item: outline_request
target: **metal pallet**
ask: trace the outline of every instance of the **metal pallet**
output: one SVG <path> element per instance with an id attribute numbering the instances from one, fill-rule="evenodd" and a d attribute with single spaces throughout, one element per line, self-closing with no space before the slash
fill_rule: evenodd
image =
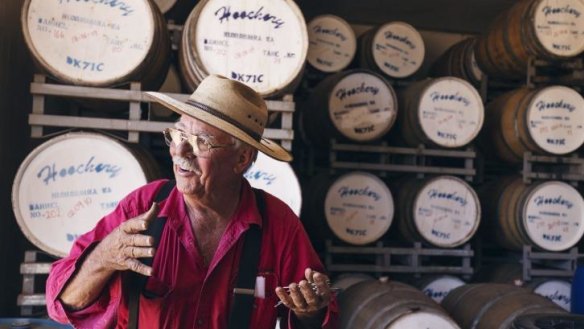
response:
<path id="1" fill-rule="evenodd" d="M 20 272 L 23 278 L 22 287 L 22 291 L 17 298 L 17 305 L 21 307 L 21 316 L 30 316 L 35 315 L 35 309 L 42 307 L 46 306 L 44 289 L 40 293 L 38 287 L 39 283 L 44 288 L 45 281 L 51 267 L 51 262 L 45 261 L 39 263 L 39 259 L 47 254 L 39 251 L 25 251 L 24 261 L 20 266 Z"/>
<path id="2" fill-rule="evenodd" d="M 471 262 L 474 252 L 468 243 L 461 248 L 451 249 L 427 248 L 419 242 L 415 242 L 412 247 L 392 247 L 384 246 L 383 242 L 378 242 L 373 246 L 357 246 L 337 245 L 331 240 L 326 240 L 325 261 L 326 267 L 329 272 L 360 272 L 380 274 L 393 273 L 405 273 L 417 275 L 433 273 L 434 274 L 447 274 L 460 275 L 468 279 L 473 273 Z M 451 261 L 455 259 L 461 265 L 435 265 L 443 260 Z M 356 261 L 349 256 L 359 256 L 359 260 L 371 260 L 369 264 Z"/>
<path id="3" fill-rule="evenodd" d="M 576 153 L 566 156 L 536 155 L 531 152 L 525 152 L 523 159 L 523 166 L 522 175 L 525 183 L 530 183 L 534 180 L 563 180 L 575 185 L 584 180 L 584 159 L 579 157 Z"/>
<path id="4" fill-rule="evenodd" d="M 369 170 L 384 173 L 396 172 L 401 173 L 416 173 L 421 178 L 428 174 L 455 175 L 463 176 L 468 181 L 472 181 L 477 172 L 475 168 L 476 153 L 471 146 L 464 150 L 432 149 L 421 145 L 416 148 L 398 147 L 388 146 L 385 141 L 377 145 L 345 144 L 332 140 L 329 158 L 332 169 Z M 431 161 L 438 158 L 447 159 L 451 162 L 447 165 L 432 165 Z M 371 155 L 370 159 L 363 161 L 355 161 L 355 153 Z"/>
<path id="5" fill-rule="evenodd" d="M 47 82 L 47 76 L 37 74 L 30 86 L 30 91 L 33 97 L 32 112 L 29 116 L 29 123 L 31 127 L 31 137 L 36 138 L 45 137 L 44 127 L 84 128 L 123 131 L 128 132 L 127 141 L 133 143 L 139 142 L 140 132 L 160 133 L 163 129 L 172 126 L 174 122 L 143 120 L 141 104 L 152 102 L 141 89 L 140 83 L 134 82 L 129 83 L 129 89 L 118 89 L 85 87 L 59 84 Z M 69 98 L 106 100 L 127 102 L 129 107 L 127 119 L 118 119 L 98 117 L 83 117 L 71 115 L 55 115 L 47 113 L 45 101 L 47 96 L 57 96 Z M 268 110 L 279 114 L 279 128 L 265 128 L 264 137 L 280 141 L 284 148 L 291 150 L 294 133 L 292 128 L 295 105 L 292 95 L 285 95 L 282 100 L 266 100 Z M 168 94 L 171 96 L 182 101 L 186 101 L 190 95 L 186 94 Z"/>
<path id="6" fill-rule="evenodd" d="M 584 254 L 579 254 L 577 247 L 574 247 L 567 251 L 561 252 L 554 252 L 534 251 L 531 246 L 523 246 L 521 260 L 523 271 L 523 281 L 529 281 L 535 277 L 562 277 L 571 278 L 573 277 L 578 265 L 578 259 L 584 256 Z"/>

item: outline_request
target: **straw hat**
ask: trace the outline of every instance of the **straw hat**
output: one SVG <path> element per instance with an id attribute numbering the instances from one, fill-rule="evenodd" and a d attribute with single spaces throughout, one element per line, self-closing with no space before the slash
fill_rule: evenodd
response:
<path id="1" fill-rule="evenodd" d="M 146 92 L 147 95 L 169 109 L 182 115 L 186 115 L 204 122 L 225 132 L 252 146 L 261 152 L 275 159 L 283 161 L 292 161 L 292 155 L 274 141 L 262 137 L 268 118 L 268 111 L 264 100 L 251 88 L 239 82 L 217 75 L 208 75 L 185 103 L 159 92 Z"/>

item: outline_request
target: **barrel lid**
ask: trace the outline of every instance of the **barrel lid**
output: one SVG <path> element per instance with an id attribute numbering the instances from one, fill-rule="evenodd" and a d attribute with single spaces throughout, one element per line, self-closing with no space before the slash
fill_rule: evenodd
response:
<path id="1" fill-rule="evenodd" d="M 476 192 L 465 181 L 453 176 L 440 176 L 431 179 L 424 184 L 417 194 L 414 204 L 414 220 L 417 230 L 427 241 L 436 246 L 443 247 L 455 247 L 464 244 L 476 233 L 480 222 L 480 206 Z"/>
<path id="2" fill-rule="evenodd" d="M 194 23 L 191 44 L 196 65 L 203 75 L 218 74 L 243 82 L 265 97 L 277 93 L 294 82 L 303 69 L 308 49 L 308 36 L 303 15 L 294 1 L 286 0 L 277 1 L 263 0 L 252 0 L 240 2 L 234 2 L 230 0 L 210 0 L 198 2 L 194 12 L 198 16 Z"/>
<path id="3" fill-rule="evenodd" d="M 433 310 L 413 310 L 410 312 L 406 312 L 391 323 L 386 329 L 420 328 L 429 329 L 460 329 L 459 327 L 448 315 L 439 313 Z"/>
<path id="4" fill-rule="evenodd" d="M 323 72 L 335 72 L 340 71 L 347 67 L 354 58 L 357 48 L 356 36 L 350 25 L 343 19 L 337 16 L 331 15 L 321 15 L 312 19 L 308 25 L 308 32 L 309 44 L 307 58 L 308 63 L 317 69 Z"/>
<path id="5" fill-rule="evenodd" d="M 139 162 L 127 148 L 115 139 L 94 133 L 69 133 L 49 140 L 37 147 L 28 155 L 19 168 L 13 184 L 12 193 L 13 210 L 18 224 L 25 235 L 34 245 L 50 254 L 61 257 L 67 255 L 75 239 L 80 235 L 92 229 L 100 218 L 114 209 L 119 201 L 131 191 L 147 182 L 146 176 Z"/>
<path id="6" fill-rule="evenodd" d="M 582 315 L 571 314 L 565 313 L 566 314 L 552 313 L 541 313 L 539 314 L 531 314 L 519 316 L 514 320 L 512 328 L 515 329 L 564 329 L 568 328 L 575 329 L 580 329 L 584 328 L 584 316 Z"/>
<path id="7" fill-rule="evenodd" d="M 570 88 L 562 86 L 549 86 L 538 90 L 529 103 L 527 112 L 528 128 L 529 133 L 536 144 L 546 151 L 553 154 L 566 154 L 574 151 L 580 147 L 584 142 L 584 98 L 577 92 Z"/>
<path id="8" fill-rule="evenodd" d="M 26 0 L 22 15 L 22 22 L 26 44 L 42 67 L 56 77 L 69 83 L 89 85 L 107 85 L 118 82 L 137 69 L 147 56 L 154 42 L 156 20 L 150 2 L 145 0 L 126 0 L 115 5 L 108 1 L 68 1 Z"/>
<path id="9" fill-rule="evenodd" d="M 394 21 L 385 24 L 379 27 L 375 33 L 372 40 L 372 49 L 368 50 L 372 52 L 374 61 L 378 68 L 385 74 L 391 77 L 398 78 L 402 78 L 410 76 L 417 72 L 423 63 L 425 54 L 425 47 L 424 42 L 419 32 L 412 26 L 404 22 Z"/>
<path id="10" fill-rule="evenodd" d="M 345 74 L 337 81 L 329 95 L 328 104 L 329 117 L 334 126 L 342 135 L 351 140 L 359 142 L 371 141 L 380 138 L 390 130 L 397 118 L 397 99 L 394 91 L 387 81 L 380 76 L 372 72 L 356 70 Z"/>
<path id="11" fill-rule="evenodd" d="M 470 143 L 478 134 L 483 125 L 484 117 L 484 108 L 482 100 L 476 89 L 468 82 L 455 77 L 444 77 L 435 79 L 429 82 L 420 97 L 418 111 L 418 116 L 423 131 L 428 138 L 439 146 L 451 148 L 460 147 Z"/>
<path id="12" fill-rule="evenodd" d="M 582 237 L 584 233 L 584 200 L 578 191 L 573 187 L 566 183 L 558 181 L 549 181 L 537 185 L 531 189 L 529 193 L 526 197 L 522 211 L 523 217 L 523 224 L 530 239 L 537 246 L 545 250 L 554 251 L 559 251 L 568 249 L 576 244 Z"/>
<path id="13" fill-rule="evenodd" d="M 350 172 L 338 178 L 330 187 L 325 197 L 325 214 L 327 222 L 330 228 L 337 237 L 346 242 L 357 245 L 361 245 L 374 242 L 383 236 L 389 228 L 392 222 L 394 213 L 394 204 L 392 195 L 386 184 L 378 177 L 372 174 L 363 172 Z"/>
<path id="14" fill-rule="evenodd" d="M 581 54 L 584 50 L 584 4 L 582 1 L 564 0 L 538 0 L 535 9 L 534 17 L 532 23 L 538 40 L 543 48 L 551 54 L 561 57 L 572 57 Z"/>
<path id="15" fill-rule="evenodd" d="M 545 297 L 564 309 L 569 312 L 571 307 L 571 283 L 565 280 L 557 279 L 548 279 L 538 284 L 532 291 L 537 294 Z"/>
<path id="16" fill-rule="evenodd" d="M 435 302 L 440 303 L 448 294 L 452 290 L 456 288 L 465 284 L 463 280 L 457 277 L 449 275 L 442 275 L 435 277 L 431 280 L 427 282 L 420 288 L 428 297 L 432 298 Z"/>
<path id="17" fill-rule="evenodd" d="M 276 160 L 261 153 L 258 153 L 257 159 L 243 176 L 250 182 L 250 186 L 261 189 L 277 197 L 287 204 L 294 212 L 298 217 L 300 214 L 302 197 L 300 185 L 293 169 L 288 163 Z"/>

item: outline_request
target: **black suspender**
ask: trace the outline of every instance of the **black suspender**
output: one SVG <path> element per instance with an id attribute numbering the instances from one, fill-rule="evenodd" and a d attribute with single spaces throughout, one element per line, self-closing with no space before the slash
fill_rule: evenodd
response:
<path id="1" fill-rule="evenodd" d="M 228 329 L 245 329 L 249 328 L 254 299 L 256 275 L 257 275 L 261 245 L 261 228 L 257 225 L 252 225 L 245 234 L 242 256 L 240 260 L 238 277 L 236 287 L 233 292 L 234 295 L 228 321 Z M 147 280 L 147 277 L 134 272 L 130 273 L 129 302 L 129 312 L 128 329 L 138 329 L 139 305 L 140 294 L 143 290 Z M 166 217 L 159 217 L 151 223 L 146 233 L 154 237 L 155 241 L 155 245 L 157 248 L 162 231 L 166 222 Z M 168 197 L 175 185 L 175 180 L 169 180 L 158 192 L 155 198 L 155 202 L 159 203 Z M 257 205 L 262 219 L 265 217 L 265 199 L 262 191 L 254 188 Z M 145 265 L 152 266 L 152 258 L 147 258 L 142 260 Z"/>
<path id="2" fill-rule="evenodd" d="M 260 227 L 256 225 L 252 225 L 246 233 L 244 242 L 242 255 L 240 261 L 236 287 L 233 292 L 234 295 L 229 317 L 228 329 L 247 329 L 249 327 L 254 299 L 256 277 L 258 269 L 261 241 L 261 231 Z M 262 191 L 258 189 L 254 189 L 257 204 L 261 217 L 265 218 L 265 200 Z"/>
<path id="3" fill-rule="evenodd" d="M 130 273 L 129 302 L 129 312 L 128 329 L 137 329 L 138 327 L 140 293 L 142 292 L 147 281 L 147 277 L 143 275 L 133 272 Z M 151 235 L 154 239 L 154 246 L 157 247 L 166 221 L 166 217 L 159 217 L 152 221 L 144 234 Z M 154 202 L 159 203 L 166 199 L 174 187 L 176 182 L 173 180 L 169 180 L 161 187 L 154 198 Z M 142 259 L 141 260 L 145 265 L 152 266 L 153 258 L 151 257 Z"/>

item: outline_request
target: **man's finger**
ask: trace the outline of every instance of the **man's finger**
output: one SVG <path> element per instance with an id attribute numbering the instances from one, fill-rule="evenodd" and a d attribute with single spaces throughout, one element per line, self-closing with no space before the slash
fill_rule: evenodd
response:
<path id="1" fill-rule="evenodd" d="M 146 230 L 153 219 L 158 215 L 159 209 L 157 203 L 153 203 L 151 207 L 147 212 L 136 217 L 126 221 L 120 225 L 121 228 L 125 233 L 130 234 L 138 233 Z"/>
<path id="2" fill-rule="evenodd" d="M 152 274 L 152 268 L 144 264 L 137 260 L 132 258 L 128 258 L 125 262 L 126 267 L 130 270 L 146 276 L 151 276 Z"/>
<path id="3" fill-rule="evenodd" d="M 136 247 L 135 247 L 128 246 L 123 249 L 123 254 L 127 257 L 136 259 L 137 258 L 146 258 L 153 257 L 155 252 L 154 248 Z"/>
<path id="4" fill-rule="evenodd" d="M 292 299 L 288 293 L 281 287 L 277 287 L 275 291 L 277 293 L 276 294 L 285 306 L 292 309 L 293 307 L 294 309 L 294 304 Z"/>

